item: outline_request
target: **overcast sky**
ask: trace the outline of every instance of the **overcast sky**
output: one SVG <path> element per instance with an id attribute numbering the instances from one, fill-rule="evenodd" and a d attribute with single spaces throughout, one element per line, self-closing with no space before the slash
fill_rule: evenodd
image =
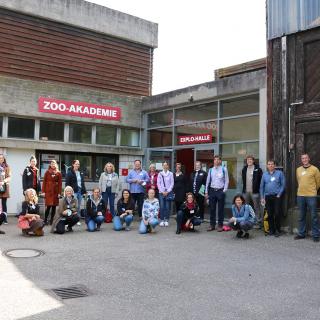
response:
<path id="1" fill-rule="evenodd" d="M 101 5 L 139 17 L 159 24 L 158 47 L 154 52 L 153 95 L 205 82 L 214 80 L 214 70 L 220 68 L 264 57 L 266 57 L 265 0 L 200 0 L 196 1 L 168 0 L 89 0 Z"/>

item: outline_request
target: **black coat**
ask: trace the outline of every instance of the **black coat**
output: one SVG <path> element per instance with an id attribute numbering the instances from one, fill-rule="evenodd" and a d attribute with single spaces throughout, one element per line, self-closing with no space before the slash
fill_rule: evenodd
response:
<path id="1" fill-rule="evenodd" d="M 195 192 L 194 192 L 193 187 L 194 179 L 196 172 L 197 171 L 193 171 L 191 174 L 189 188 L 190 192 L 194 193 L 196 196 L 198 194 L 201 187 L 201 185 L 207 186 L 206 185 L 207 174 L 205 171 L 201 170 L 199 170 L 196 180 L 196 185 Z"/>
<path id="2" fill-rule="evenodd" d="M 33 204 L 33 205 L 26 201 L 25 200 L 22 204 L 22 209 L 20 215 L 33 214 L 39 214 L 39 205 L 37 204 Z"/>
<path id="3" fill-rule="evenodd" d="M 186 193 L 188 188 L 187 184 L 187 180 L 185 174 L 182 174 L 178 176 L 174 173 L 174 184 L 173 191 L 175 195 L 175 201 L 177 202 L 181 202 L 185 201 L 186 197 Z"/>
<path id="4" fill-rule="evenodd" d="M 87 199 L 86 210 L 86 219 L 94 218 L 96 217 L 98 212 L 102 212 L 102 215 L 105 215 L 106 208 L 104 200 L 100 197 L 98 205 L 95 204 L 95 203 L 90 196 L 88 200 Z"/>
<path id="5" fill-rule="evenodd" d="M 37 175 L 36 182 L 36 186 L 33 185 L 34 175 L 34 174 L 30 166 L 28 166 L 24 169 L 22 177 L 23 192 L 24 191 L 28 189 L 31 188 L 35 189 L 35 190 L 38 194 L 41 190 L 40 178 L 39 169 L 37 169 Z"/>
<path id="6" fill-rule="evenodd" d="M 194 212 L 192 213 L 190 213 L 190 211 L 187 206 L 187 203 L 185 202 L 181 205 L 180 210 L 184 213 L 184 217 L 186 221 L 189 219 L 191 219 L 195 217 L 198 217 L 199 209 L 198 205 L 196 204 L 195 203 Z"/>
<path id="7" fill-rule="evenodd" d="M 259 165 L 254 165 L 253 176 L 253 182 L 252 180 L 253 186 L 253 193 L 259 193 L 260 188 L 260 184 L 262 176 L 263 173 L 261 167 L 260 169 Z M 246 193 L 246 180 L 247 170 L 248 166 L 246 164 L 242 170 L 242 177 L 243 187 L 242 192 L 245 193 Z"/>
<path id="8" fill-rule="evenodd" d="M 77 193 L 79 189 L 78 187 L 77 178 L 75 171 L 71 169 L 69 169 L 66 175 L 65 187 L 66 186 L 71 186 L 73 189 L 75 193 Z M 84 182 L 84 176 L 83 172 L 80 172 L 81 180 L 81 194 L 85 194 L 86 192 L 86 190 Z"/>

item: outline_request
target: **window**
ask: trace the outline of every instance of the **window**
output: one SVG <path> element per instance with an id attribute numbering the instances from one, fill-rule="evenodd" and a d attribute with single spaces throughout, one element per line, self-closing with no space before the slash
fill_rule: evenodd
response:
<path id="1" fill-rule="evenodd" d="M 217 118 L 217 104 L 218 103 L 214 102 L 208 104 L 197 106 L 188 107 L 188 108 L 177 109 L 175 115 L 175 123 L 178 125 L 182 125 L 188 122 L 202 121 L 205 120 L 213 119 Z"/>
<path id="2" fill-rule="evenodd" d="M 154 130 L 150 130 L 148 133 L 149 138 L 148 136 L 149 141 L 148 146 L 151 147 L 171 146 L 172 144 L 172 128 L 164 128 L 162 129 Z"/>
<path id="3" fill-rule="evenodd" d="M 112 127 L 104 126 L 97 126 L 96 129 L 96 143 L 102 145 L 115 145 L 116 143 L 116 134 L 117 132 L 116 128 Z"/>
<path id="4" fill-rule="evenodd" d="M 221 141 L 226 142 L 234 141 L 249 140 L 259 140 L 259 116 L 252 116 L 250 117 L 245 117 L 234 119 L 230 119 L 221 121 Z"/>
<path id="5" fill-rule="evenodd" d="M 221 101 L 220 117 L 226 117 L 255 113 L 259 113 L 259 95 L 250 95 L 252 96 L 248 96 L 230 100 Z"/>
<path id="6" fill-rule="evenodd" d="M 81 143 L 85 143 L 89 144 L 91 143 L 92 131 L 92 127 L 88 125 L 80 124 L 70 124 L 69 127 L 69 141 L 72 142 Z"/>
<path id="7" fill-rule="evenodd" d="M 62 141 L 64 140 L 64 123 L 60 122 L 46 121 L 41 120 L 40 123 L 40 140 Z"/>
<path id="8" fill-rule="evenodd" d="M 118 174 L 118 156 L 112 155 L 105 155 L 103 156 L 96 156 L 95 167 L 95 180 L 98 181 L 102 172 L 104 171 L 105 164 L 109 162 L 110 162 L 115 166 L 115 170 Z M 103 189 L 102 191 L 104 191 Z"/>
<path id="9" fill-rule="evenodd" d="M 84 178 L 87 180 L 92 179 L 92 156 L 85 155 L 81 154 L 62 154 L 61 157 L 61 172 L 63 177 L 65 177 L 69 169 L 72 168 L 72 163 L 75 159 L 79 160 L 80 164 L 80 169 L 84 174 Z"/>
<path id="10" fill-rule="evenodd" d="M 168 110 L 158 113 L 149 114 L 148 117 L 148 127 L 150 128 L 163 126 L 167 126 L 172 125 L 173 121 L 173 113 L 171 110 Z"/>
<path id="11" fill-rule="evenodd" d="M 140 144 L 140 133 L 138 130 L 132 129 L 121 129 L 121 146 L 125 146 L 138 147 Z"/>
<path id="12" fill-rule="evenodd" d="M 8 120 L 8 137 L 19 138 L 34 139 L 34 135 L 35 121 L 32 119 L 15 118 L 9 117 Z"/>

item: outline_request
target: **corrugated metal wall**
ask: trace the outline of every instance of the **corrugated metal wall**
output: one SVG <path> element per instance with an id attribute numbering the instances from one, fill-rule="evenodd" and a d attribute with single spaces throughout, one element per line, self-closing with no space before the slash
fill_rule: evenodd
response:
<path id="1" fill-rule="evenodd" d="M 108 90 L 125 94 L 147 96 L 151 95 L 152 75 L 153 49 L 142 45 L 59 23 L 25 15 L 0 8 L 0 74 L 42 81 L 55 81 L 61 83 L 75 84 L 98 89 Z"/>
<path id="2" fill-rule="evenodd" d="M 288 34 L 297 32 L 320 26 L 320 0 L 267 0 L 267 34 L 268 40 Z"/>

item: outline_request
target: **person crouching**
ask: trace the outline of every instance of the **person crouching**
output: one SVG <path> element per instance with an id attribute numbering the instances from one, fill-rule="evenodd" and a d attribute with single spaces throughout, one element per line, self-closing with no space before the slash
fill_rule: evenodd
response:
<path id="1" fill-rule="evenodd" d="M 187 193 L 186 200 L 180 207 L 177 213 L 177 227 L 176 234 L 180 234 L 182 229 L 191 231 L 195 231 L 194 226 L 198 226 L 201 224 L 201 220 L 198 216 L 199 210 L 199 208 L 196 202 L 192 193 Z"/>
<path id="2" fill-rule="evenodd" d="M 139 233 L 144 234 L 149 232 L 152 233 L 154 229 L 159 223 L 158 217 L 159 211 L 159 201 L 155 196 L 155 190 L 153 189 L 149 189 L 148 194 L 148 196 L 146 200 L 144 200 L 142 211 L 142 219 L 139 228 Z"/>
<path id="3" fill-rule="evenodd" d="M 89 196 L 86 206 L 86 217 L 87 231 L 91 232 L 96 231 L 100 231 L 100 227 L 104 220 L 104 216 L 106 209 L 105 203 L 100 194 L 100 189 L 98 188 L 94 188 L 93 190 L 93 194 Z"/>
<path id="4" fill-rule="evenodd" d="M 77 200 L 74 196 L 74 192 L 72 187 L 67 186 L 64 191 L 64 196 L 59 202 L 59 206 L 58 210 L 55 214 L 51 230 L 52 233 L 65 234 L 65 226 L 67 226 L 67 231 L 71 232 L 73 231 L 72 227 L 79 222 L 79 217 L 77 213 L 78 205 Z"/>
<path id="5" fill-rule="evenodd" d="M 236 235 L 239 238 L 249 239 L 249 233 L 248 231 L 253 228 L 255 222 L 251 212 L 252 209 L 250 205 L 246 204 L 245 201 L 244 197 L 241 195 L 236 195 L 233 200 L 232 210 L 232 214 L 233 216 L 229 221 L 229 226 L 234 230 L 238 231 Z"/>

